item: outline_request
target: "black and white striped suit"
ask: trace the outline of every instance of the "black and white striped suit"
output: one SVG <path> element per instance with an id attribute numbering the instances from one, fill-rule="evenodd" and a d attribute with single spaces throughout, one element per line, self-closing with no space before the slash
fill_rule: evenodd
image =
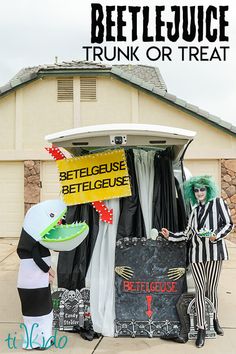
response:
<path id="1" fill-rule="evenodd" d="M 204 328 L 205 324 L 205 295 L 211 300 L 215 308 L 215 316 L 217 319 L 218 307 L 218 302 L 217 289 L 222 265 L 222 261 L 228 259 L 228 253 L 224 238 L 232 229 L 233 225 L 227 205 L 222 198 L 215 198 L 203 206 L 199 205 L 194 207 L 190 216 L 187 228 L 184 232 L 176 233 L 175 234 L 171 233 L 169 237 L 169 241 L 188 241 L 189 247 L 188 256 L 195 284 L 196 292 L 196 300 L 197 320 L 199 328 Z M 213 231 L 216 236 L 216 240 L 212 241 L 207 237 L 201 237 L 197 234 L 202 227 Z"/>
<path id="2" fill-rule="evenodd" d="M 17 286 L 21 302 L 24 324 L 27 330 L 25 333 L 25 341 L 23 345 L 24 349 L 33 349 L 30 347 L 40 347 L 44 346 L 46 341 L 50 342 L 50 338 L 52 335 L 52 325 L 53 317 L 51 293 L 49 283 L 49 271 L 51 263 L 50 254 L 49 250 L 40 244 L 23 229 L 22 230 L 17 250 L 20 261 L 18 276 Z M 33 328 L 32 342 L 27 341 L 27 334 L 30 335 Z"/>
<path id="3" fill-rule="evenodd" d="M 188 255 L 190 263 L 197 263 L 209 261 L 226 260 L 228 259 L 228 253 L 224 238 L 232 229 L 233 225 L 228 207 L 222 198 L 216 198 L 205 204 L 205 209 L 203 215 L 198 223 L 198 213 L 200 205 L 194 207 L 189 218 L 187 229 L 183 232 L 173 234 L 171 233 L 169 237 L 169 241 L 181 241 L 186 240 L 189 244 L 189 250 Z M 213 231 L 216 235 L 216 240 L 212 242 L 206 237 L 198 237 L 198 231 L 204 227 Z"/>

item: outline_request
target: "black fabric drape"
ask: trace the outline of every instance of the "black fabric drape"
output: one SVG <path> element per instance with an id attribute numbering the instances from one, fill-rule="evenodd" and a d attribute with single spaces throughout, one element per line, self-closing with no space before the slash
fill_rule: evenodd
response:
<path id="1" fill-rule="evenodd" d="M 172 164 L 171 155 L 171 151 L 166 151 L 163 153 L 156 153 L 154 160 L 155 175 L 154 180 L 153 203 L 153 228 L 160 230 L 163 226 L 174 232 L 185 229 L 186 221 L 184 205 L 181 191 L 177 181 L 175 181 Z M 58 262 L 57 275 L 58 273 L 58 287 L 70 289 L 82 289 L 85 285 L 85 278 L 96 240 L 99 228 L 99 216 L 91 204 L 86 204 L 68 207 L 68 211 L 66 217 L 66 223 L 71 223 L 77 221 L 85 221 L 89 226 L 89 234 L 79 247 L 74 250 L 67 252 L 60 252 Z M 132 195 L 130 197 L 120 198 L 120 214 L 117 232 L 117 240 L 127 237 L 131 239 L 135 237 L 139 238 L 146 237 L 145 227 L 139 198 L 137 181 L 136 177 L 133 150 L 126 151 L 127 164 L 130 178 Z M 176 199 L 176 191 L 178 197 Z"/>
<path id="2" fill-rule="evenodd" d="M 180 186 L 179 182 L 176 177 L 175 179 L 175 183 L 177 195 L 177 204 L 178 222 L 178 231 L 180 231 L 185 230 L 185 229 L 187 225 L 187 218 L 184 201 L 182 192 Z"/>
<path id="3" fill-rule="evenodd" d="M 69 224 L 78 221 L 85 221 L 89 226 L 89 234 L 81 244 L 75 249 L 71 251 L 65 252 L 60 252 L 58 262 L 57 272 L 58 280 L 58 287 L 61 287 L 74 290 L 75 289 L 82 289 L 85 285 L 85 278 L 95 244 L 97 238 L 99 227 L 99 215 L 89 202 L 88 204 L 78 205 L 68 207 L 68 209 L 65 220 Z"/>
<path id="4" fill-rule="evenodd" d="M 131 150 L 126 151 L 126 155 L 127 165 L 129 173 L 130 179 L 132 196 L 128 197 L 120 198 L 120 215 L 118 224 L 117 235 L 117 240 L 126 237 L 132 238 L 133 237 L 141 238 L 142 237 L 146 237 L 146 232 L 139 198 L 137 181 L 136 177 L 134 159 L 134 155 L 133 150 L 129 149 Z"/>
<path id="5" fill-rule="evenodd" d="M 160 231 L 162 227 L 164 227 L 174 232 L 179 231 L 178 220 L 177 201 L 176 199 L 175 182 L 171 157 L 171 150 L 166 150 L 162 153 L 156 153 L 154 160 L 154 169 L 155 173 L 154 178 L 153 205 L 153 227 Z"/>

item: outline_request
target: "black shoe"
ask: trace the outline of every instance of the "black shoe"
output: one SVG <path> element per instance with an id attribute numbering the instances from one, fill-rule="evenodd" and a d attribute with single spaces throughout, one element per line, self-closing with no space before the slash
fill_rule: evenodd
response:
<path id="1" fill-rule="evenodd" d="M 183 336 L 177 335 L 162 335 L 164 336 L 160 336 L 160 339 L 173 341 L 179 343 L 185 343 L 189 340 L 186 338 L 181 337 Z"/>
<path id="2" fill-rule="evenodd" d="M 188 339 L 187 337 L 183 337 L 180 335 L 178 336 L 174 339 L 175 342 L 180 343 L 185 343 L 189 340 Z"/>
<path id="3" fill-rule="evenodd" d="M 79 333 L 83 339 L 90 341 L 94 340 L 92 339 L 100 338 L 101 336 L 101 334 L 94 331 L 91 323 L 84 322 L 84 327 L 80 327 L 79 325 L 74 326 L 72 332 L 77 333 Z"/>
<path id="4" fill-rule="evenodd" d="M 224 332 L 219 323 L 218 319 L 217 318 L 213 320 L 214 327 L 215 331 L 217 334 L 218 335 L 223 336 L 224 334 Z"/>
<path id="5" fill-rule="evenodd" d="M 204 329 L 200 329 L 202 328 L 198 329 L 197 337 L 196 341 L 195 345 L 196 343 L 196 347 L 200 348 L 204 346 L 205 340 L 206 330 Z"/>

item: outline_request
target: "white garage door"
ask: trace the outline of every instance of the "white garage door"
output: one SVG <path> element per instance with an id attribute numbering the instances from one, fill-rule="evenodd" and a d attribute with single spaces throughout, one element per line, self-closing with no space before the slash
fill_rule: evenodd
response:
<path id="1" fill-rule="evenodd" d="M 41 161 L 41 169 L 40 167 L 41 174 L 40 178 L 42 183 L 41 194 L 40 200 L 43 201 L 43 200 L 54 199 L 60 198 L 60 191 L 59 176 L 56 163 L 55 161 Z"/>
<path id="2" fill-rule="evenodd" d="M 0 230 L 0 237 L 19 237 L 22 226 L 24 215 L 24 167 L 23 162 L 0 162 L 0 211 L 1 215 Z"/>
<path id="3" fill-rule="evenodd" d="M 219 160 L 202 160 L 198 159 L 200 160 L 184 160 L 184 166 L 188 168 L 193 176 L 202 175 L 212 175 L 219 187 L 220 189 L 221 184 L 220 165 L 220 164 Z"/>

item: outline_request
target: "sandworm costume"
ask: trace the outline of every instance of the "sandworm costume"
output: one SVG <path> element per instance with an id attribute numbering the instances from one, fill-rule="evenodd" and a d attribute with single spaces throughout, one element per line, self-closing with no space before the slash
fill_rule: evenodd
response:
<path id="1" fill-rule="evenodd" d="M 67 209 L 66 205 L 61 200 L 48 200 L 33 206 L 26 214 L 17 250 L 20 262 L 17 285 L 20 298 L 25 329 L 23 347 L 24 349 L 43 348 L 47 348 L 51 346 L 53 311 L 51 293 L 49 282 L 49 271 L 51 264 L 50 252 L 48 248 L 56 250 L 70 250 L 80 244 L 87 235 L 88 231 L 88 226 L 84 223 L 69 225 L 58 225 L 58 221 L 63 217 Z"/>

